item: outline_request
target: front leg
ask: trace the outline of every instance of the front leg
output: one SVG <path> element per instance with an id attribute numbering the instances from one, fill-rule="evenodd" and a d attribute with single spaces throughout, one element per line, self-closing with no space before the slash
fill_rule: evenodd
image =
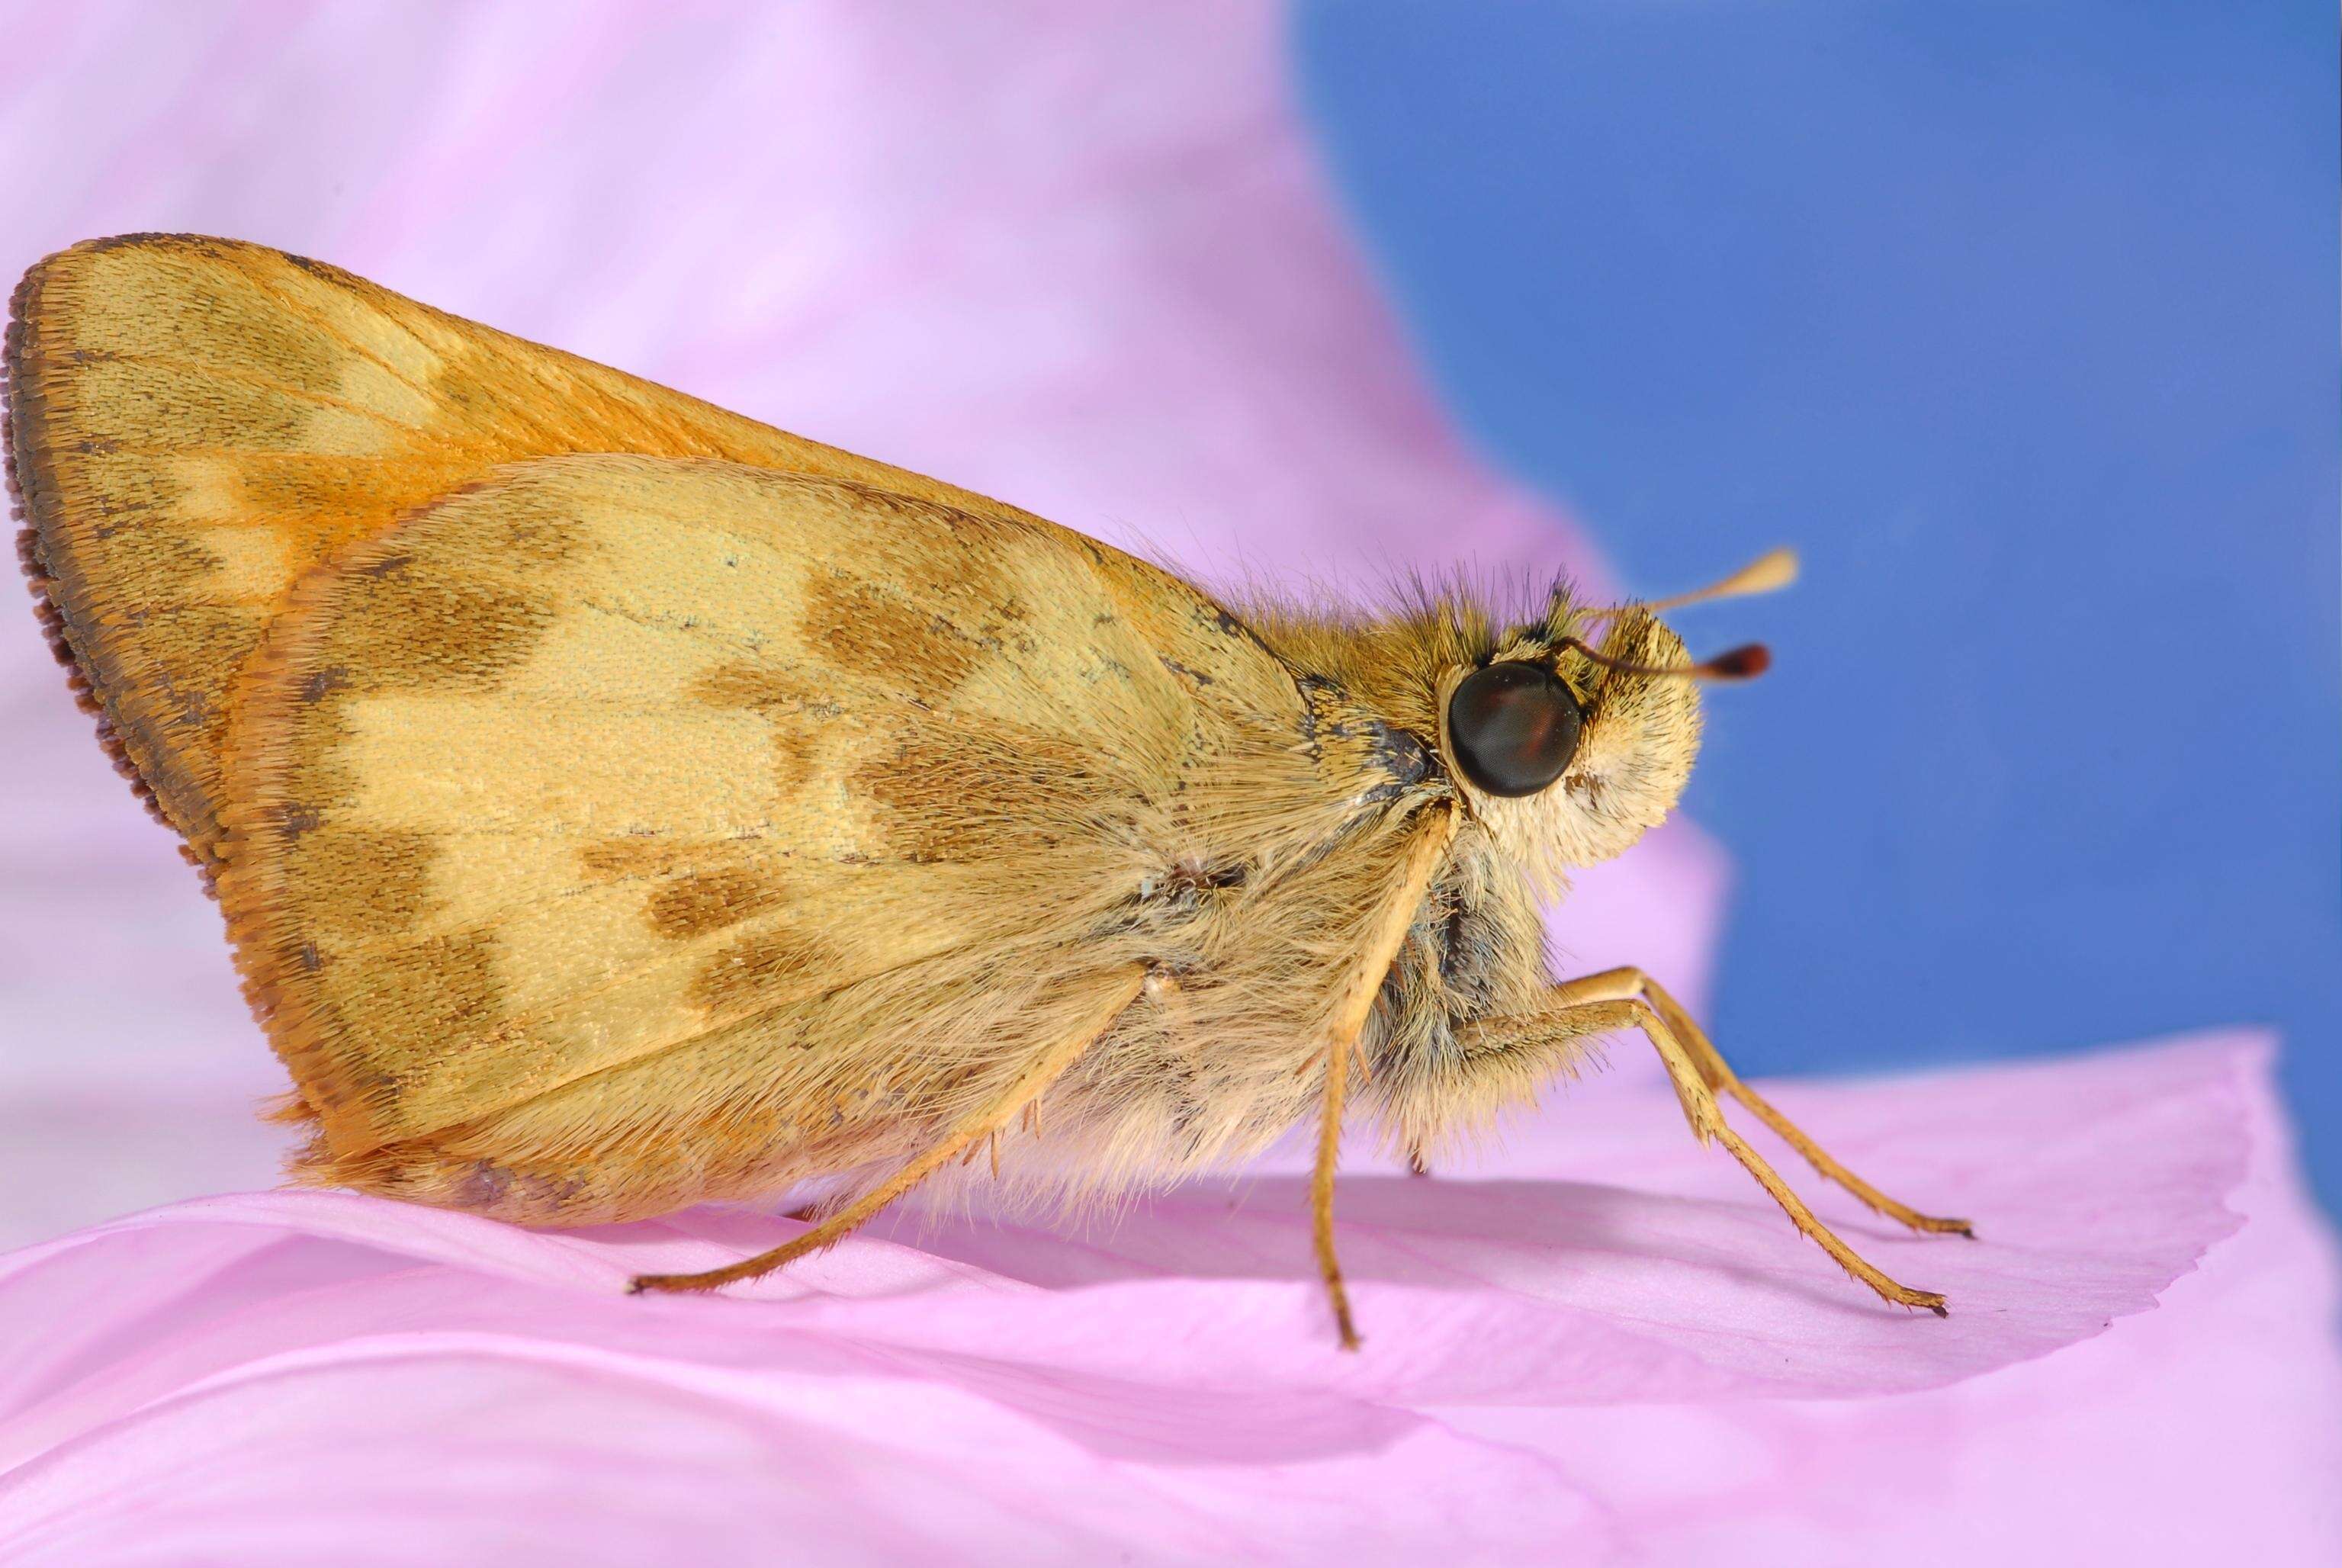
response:
<path id="1" fill-rule="evenodd" d="M 1325 1074 L 1319 1135 L 1310 1189 L 1314 1246 L 1343 1349 L 1356 1352 L 1360 1346 L 1335 1243 L 1333 1201 L 1342 1123 L 1352 1059 L 1370 1012 L 1457 828 L 1456 809 L 1443 803 L 1430 807 L 1415 829 L 1391 892 L 1383 899 L 1356 958 L 1335 996 L 1319 1040 Z"/>
<path id="2" fill-rule="evenodd" d="M 1796 1147 L 1821 1172 L 1882 1213 L 1921 1231 L 1973 1233 L 1967 1222 L 1929 1217 L 1888 1198 L 1843 1166 L 1737 1078 L 1712 1043 L 1675 1000 L 1639 969 L 1626 967 L 1588 975 L 1554 987 L 1546 1007 L 1528 1016 L 1488 1019 L 1467 1033 L 1495 1042 L 1508 1034 L 1533 1032 L 1540 1022 L 1578 1033 L 1632 1023 L 1649 1039 L 1662 1060 L 1696 1136 L 1721 1143 L 1780 1205 L 1799 1231 L 1820 1245 L 1851 1274 L 1891 1303 L 1947 1313 L 1941 1295 L 1903 1286 L 1864 1260 L 1819 1221 L 1764 1159 L 1726 1124 L 1715 1095 L 1718 1089 L 1731 1095 Z"/>

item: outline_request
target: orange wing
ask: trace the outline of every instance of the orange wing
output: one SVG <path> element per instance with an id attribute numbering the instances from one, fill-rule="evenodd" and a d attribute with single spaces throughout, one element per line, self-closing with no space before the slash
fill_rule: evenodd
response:
<path id="1" fill-rule="evenodd" d="M 719 458 L 782 471 L 852 480 L 962 508 L 1023 516 L 968 492 L 796 437 L 619 372 L 433 310 L 334 267 L 245 243 L 185 235 L 133 235 L 85 243 L 37 264 L 16 290 L 6 343 L 9 477 L 25 525 L 19 547 L 51 638 L 122 767 L 207 872 L 218 865 L 223 753 L 235 682 L 291 584 L 312 565 L 508 463 L 582 452 Z"/>

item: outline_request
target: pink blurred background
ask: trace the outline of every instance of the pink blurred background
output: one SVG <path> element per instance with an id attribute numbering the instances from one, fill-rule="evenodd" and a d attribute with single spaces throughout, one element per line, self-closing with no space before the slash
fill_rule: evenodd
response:
<path id="1" fill-rule="evenodd" d="M 84 237 L 140 228 L 224 233 L 328 259 L 434 305 L 640 373 L 796 432 L 943 476 L 1216 578 L 1256 573 L 1362 593 L 1406 566 L 1566 567 L 1610 587 L 1594 534 L 1466 451 L 1433 401 L 1340 220 L 1291 105 L 1281 14 L 1266 5 L 7 5 L 0 89 L 10 207 L 0 222 L 0 272 Z M 2259 1042 L 2228 1037 L 2145 1067 L 2064 1068 L 1915 1094 L 1844 1092 L 1844 1125 L 1941 1181 L 1983 1189 L 1989 1170 L 2058 1172 L 2079 1205 L 2037 1233 L 2076 1264 L 2037 1276 L 2041 1313 L 1961 1324 L 1960 1349 L 1897 1374 L 1896 1340 L 1806 1343 L 1797 1384 L 1655 1371 L 1716 1361 L 1707 1298 L 1665 1282 L 1573 1300 L 1616 1364 L 1513 1402 L 1349 1389 L 1344 1421 L 1403 1408 L 1447 1457 L 1362 1437 L 1326 1496 L 1365 1501 L 1412 1483 L 1440 1507 L 1466 1505 L 1460 1478 L 1499 1463 L 1525 1499 L 1521 1539 L 1581 1543 L 1578 1560 L 1832 1562 L 1895 1550 L 1914 1560 L 2070 1561 L 2117 1542 L 2134 1561 L 2188 1561 L 2217 1549 L 2306 1563 L 2342 1538 L 2323 1489 L 2336 1460 L 2331 1256 L 2301 1201 Z M 0 1245 L 30 1244 L 147 1204 L 271 1185 L 284 1139 L 250 1114 L 281 1078 L 238 998 L 212 905 L 102 758 L 26 614 L 0 617 L 0 718 L 10 739 L 0 832 Z M 1573 966 L 1640 962 L 1701 1006 L 1726 860 L 1694 824 L 1679 821 L 1583 882 L 1556 926 Z M 1643 1053 L 1620 1053 L 1617 1070 L 1537 1121 L 1508 1171 L 1748 1201 L 1736 1174 L 1689 1144 Z M 135 1520 L 57 1535 L 124 1473 L 21 1436 L 17 1523 L 37 1518 L 47 1561 L 135 1555 Z M 932 1245 L 954 1267 L 1053 1284 L 1039 1243 L 973 1231 Z M 75 1310 L 49 1250 L 22 1254 L 20 1278 L 52 1283 L 0 1302 L 0 1332 L 38 1335 Z M 520 1236 L 478 1243 L 491 1276 L 578 1278 L 606 1263 Z M 2153 1166 L 2165 1207 L 2087 1197 L 2092 1173 L 2130 1158 Z M 2101 1151 L 2057 1143 L 2133 1078 L 2142 1112 Z M 338 1213 L 292 1206 L 233 1218 L 345 1247 Z M 1744 1211 L 1698 1209 L 1683 1247 L 1694 1259 L 1733 1255 Z M 157 1292 L 169 1275 L 132 1230 L 89 1242 Z M 2022 1249 L 1968 1259 L 1988 1293 L 2050 1265 Z M 137 1411 L 92 1396 L 67 1429 L 85 1445 Z M 594 1400 L 568 1387 L 512 1395 L 590 1424 Z M 712 1506 L 755 1491 L 755 1465 L 700 1475 Z M 1149 1536 L 1141 1508 L 1126 1546 L 1145 1562 L 1209 1554 Z M 445 1269 L 454 1242 L 359 1238 Z M 306 1482 L 292 1473 L 236 1507 L 292 1509 Z M 1291 1503 L 1256 1476 L 1231 1527 Z M 841 1526 L 836 1560 L 892 1556 Z M 1228 1392 L 1202 1361 L 1164 1384 Z M 706 1244 L 691 1226 L 614 1246 Z M 1262 1559 L 1310 1559 L 1306 1533 Z"/>

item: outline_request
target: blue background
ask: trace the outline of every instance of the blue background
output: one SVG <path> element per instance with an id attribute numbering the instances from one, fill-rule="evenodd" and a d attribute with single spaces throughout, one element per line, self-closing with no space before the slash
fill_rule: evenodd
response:
<path id="1" fill-rule="evenodd" d="M 1451 406 L 1501 462 L 1577 507 L 1639 593 L 1676 591 L 1779 541 L 1802 548 L 1807 578 L 1791 595 L 1708 608 L 1678 621 L 1701 647 L 1763 635 L 1780 657 L 1777 674 L 1713 702 L 1710 745 L 1687 802 L 1740 863 L 1716 1025 L 1740 1066 L 1757 1072 L 1865 1069 L 2047 1052 L 2243 1020 L 2284 1029 L 2287 1078 L 2321 1193 L 2342 1207 L 2342 628 L 2337 628 L 2337 35 L 2331 4 L 1340 4 L 1306 5 L 1297 23 L 1305 91 L 1348 199 Z"/>

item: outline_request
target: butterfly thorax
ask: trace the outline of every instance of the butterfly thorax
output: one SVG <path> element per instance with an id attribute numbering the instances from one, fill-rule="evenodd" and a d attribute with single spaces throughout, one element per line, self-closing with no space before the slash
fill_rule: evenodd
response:
<path id="1" fill-rule="evenodd" d="M 1272 647 L 1312 679 L 1335 683 L 1401 732 L 1422 737 L 1438 781 L 1463 809 L 1454 845 L 1384 984 L 1364 1040 L 1374 1102 L 1393 1141 L 1414 1151 L 1465 1136 L 1528 1087 L 1476 1076 L 1475 1024 L 1532 1013 L 1555 977 L 1541 911 L 1566 894 L 1569 870 L 1620 854 L 1674 806 L 1696 752 L 1700 713 L 1691 683 L 1612 672 L 1567 649 L 1565 639 L 1600 637 L 1606 653 L 1627 662 L 1664 666 L 1682 659 L 1682 644 L 1657 619 L 1637 610 L 1606 615 L 1606 625 L 1577 604 L 1566 583 L 1556 583 L 1524 613 L 1503 614 L 1500 595 L 1466 586 L 1418 590 L 1391 613 L 1365 616 L 1267 604 L 1248 612 Z M 1549 788 L 1526 798 L 1497 798 L 1476 789 L 1454 761 L 1444 706 L 1466 675 L 1504 661 L 1551 668 L 1567 685 L 1584 713 L 1582 737 L 1567 769 Z"/>

